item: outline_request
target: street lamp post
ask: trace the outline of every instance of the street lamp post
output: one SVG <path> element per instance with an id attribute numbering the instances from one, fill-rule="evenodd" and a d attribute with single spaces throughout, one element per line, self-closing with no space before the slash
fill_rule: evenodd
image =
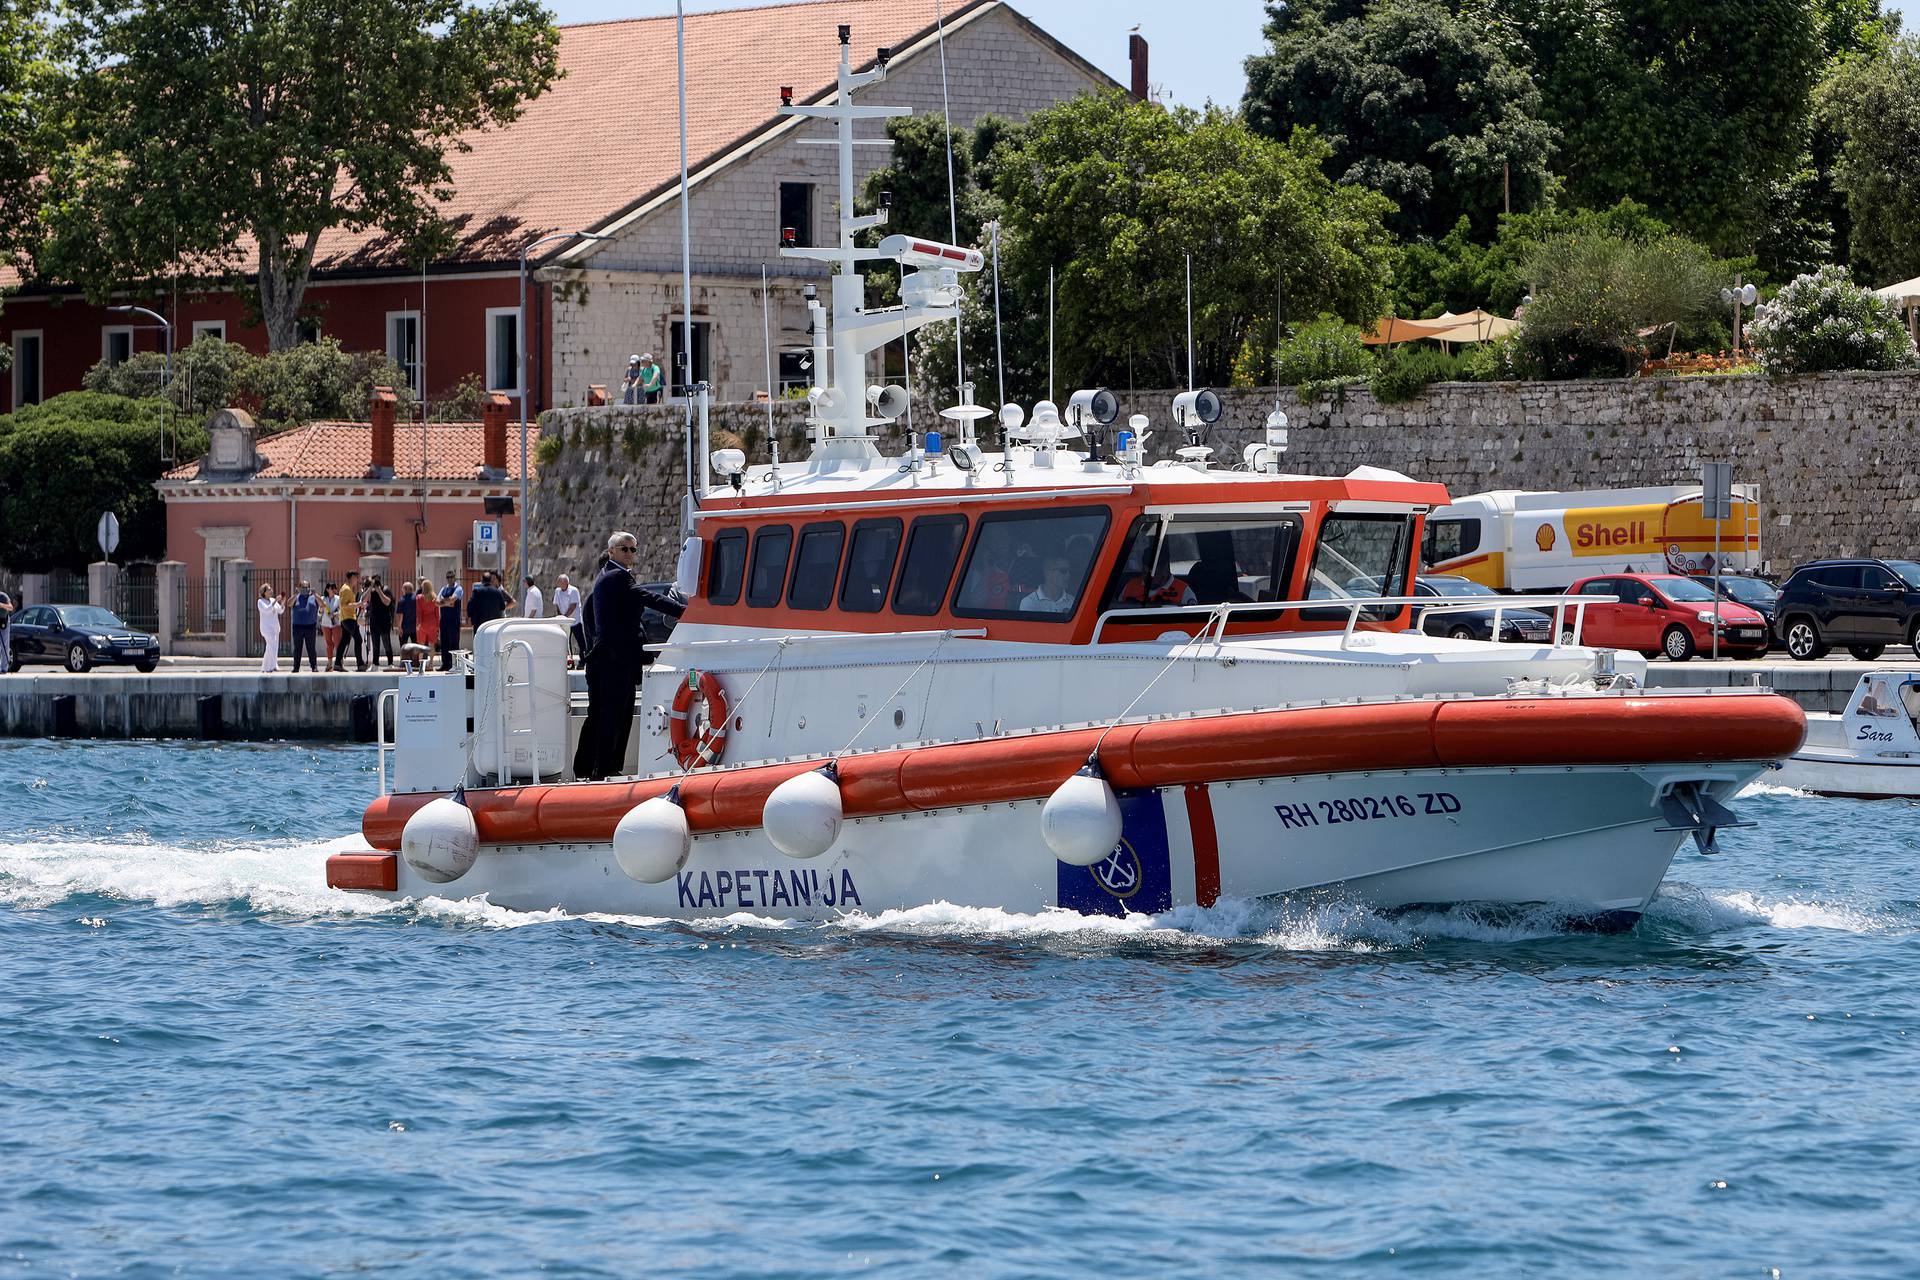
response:
<path id="1" fill-rule="evenodd" d="M 1741 283 L 1737 275 L 1735 285 L 1731 288 L 1723 288 L 1720 295 L 1724 304 L 1730 304 L 1733 309 L 1733 346 L 1736 360 L 1741 349 L 1741 305 L 1751 306 L 1757 301 L 1757 291 L 1754 285 Z"/>
<path id="2" fill-rule="evenodd" d="M 145 307 L 130 305 L 117 305 L 106 308 L 110 313 L 135 314 L 151 318 L 164 333 L 165 341 L 165 352 L 163 360 L 162 392 L 164 396 L 170 386 L 171 370 L 171 358 L 173 347 L 173 324 L 157 312 Z M 168 451 L 168 432 L 163 424 L 161 447 L 161 457 L 163 462 L 171 460 Z M 170 425 L 173 412 L 172 402 L 168 396 L 167 418 Z"/>
<path id="3" fill-rule="evenodd" d="M 518 586 L 523 589 L 528 573 L 529 510 L 528 405 L 530 390 L 527 384 L 527 264 L 530 251 L 542 244 L 555 240 L 576 239 L 586 241 L 600 241 L 614 238 L 606 235 L 578 231 L 552 233 L 528 241 L 522 246 L 519 257 L 519 318 L 516 326 L 520 412 L 520 472 L 519 489 L 520 545 Z"/>

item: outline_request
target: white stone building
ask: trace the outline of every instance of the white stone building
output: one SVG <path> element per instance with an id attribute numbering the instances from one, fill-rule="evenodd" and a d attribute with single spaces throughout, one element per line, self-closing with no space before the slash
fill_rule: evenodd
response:
<path id="1" fill-rule="evenodd" d="M 891 48 L 887 77 L 858 91 L 858 100 L 939 114 L 942 108 L 941 50 L 933 0 L 824 0 L 689 18 L 688 57 L 689 107 L 694 133 L 730 133 L 730 140 L 705 155 L 690 151 L 693 379 L 711 382 L 720 400 L 747 400 L 769 389 L 761 293 L 762 266 L 769 271 L 774 382 L 800 385 L 809 341 L 803 287 L 826 280 L 823 265 L 780 257 L 781 228 L 794 226 L 801 244 L 831 243 L 837 221 L 836 150 L 807 143 L 831 137 L 830 123 L 780 116 L 780 89 L 791 86 L 795 103 L 831 101 L 839 51 L 836 27 L 850 25 L 857 70 L 872 66 L 877 47 Z M 540 273 L 551 289 L 552 405 L 586 404 L 591 384 L 608 385 L 615 396 L 629 354 L 650 353 L 669 372 L 682 337 L 681 219 L 676 153 L 667 172 L 657 171 L 662 148 L 649 146 L 653 169 L 640 176 L 633 205 L 586 228 L 611 239 L 557 246 Z M 1121 87 L 1002 0 L 953 5 L 944 22 L 947 100 L 956 130 L 989 113 L 1017 119 L 1088 90 Z M 671 57 L 647 96 L 648 128 L 678 133 Z M 889 156 L 886 147 L 861 147 L 862 177 Z M 653 19 L 630 25 L 661 26 L 671 55 L 672 19 Z M 884 138 L 884 121 L 863 124 L 861 137 Z"/>

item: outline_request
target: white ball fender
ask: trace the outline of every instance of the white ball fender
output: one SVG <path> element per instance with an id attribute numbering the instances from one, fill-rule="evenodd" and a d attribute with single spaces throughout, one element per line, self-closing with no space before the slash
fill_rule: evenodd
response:
<path id="1" fill-rule="evenodd" d="M 1117 797 L 1107 781 L 1092 763 L 1063 782 L 1044 803 L 1041 816 L 1042 835 L 1058 860 L 1077 866 L 1090 866 L 1109 856 L 1121 838 L 1123 822 Z"/>
<path id="2" fill-rule="evenodd" d="M 616 860 L 625 874 L 636 882 L 652 884 L 666 881 L 683 869 L 691 854 L 691 834 L 686 814 L 675 793 L 651 798 L 629 810 L 618 822 L 612 840 Z"/>
<path id="3" fill-rule="evenodd" d="M 426 880 L 443 884 L 457 880 L 473 866 L 477 858 L 479 845 L 477 828 L 472 814 L 466 804 L 442 796 L 431 801 L 408 819 L 403 829 L 401 845 L 404 860 Z"/>
<path id="4" fill-rule="evenodd" d="M 798 860 L 817 857 L 832 848 L 839 836 L 843 819 L 843 804 L 837 777 L 830 764 L 824 769 L 810 771 L 788 779 L 773 790 L 763 807 L 763 826 L 769 839 L 785 854 Z"/>

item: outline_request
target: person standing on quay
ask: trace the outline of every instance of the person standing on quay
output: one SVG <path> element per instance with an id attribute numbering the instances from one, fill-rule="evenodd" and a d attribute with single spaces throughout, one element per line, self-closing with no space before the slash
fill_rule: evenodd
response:
<path id="1" fill-rule="evenodd" d="M 637 558 L 637 540 L 631 532 L 617 531 L 608 540 L 608 563 L 595 582 L 590 600 L 595 635 L 587 659 L 588 712 L 574 761 L 576 778 L 597 779 L 623 773 L 637 687 L 644 665 L 643 611 L 650 607 L 677 619 L 685 608 L 679 601 L 644 588 L 636 581 L 632 570 Z"/>
<path id="2" fill-rule="evenodd" d="M 414 583 L 411 579 L 403 581 L 401 594 L 394 607 L 400 630 L 399 644 L 403 652 L 407 646 L 418 643 L 418 608 L 419 600 Z"/>
<path id="3" fill-rule="evenodd" d="M 301 652 L 305 649 L 309 672 L 316 672 L 319 668 L 316 651 L 316 638 L 322 607 L 320 599 L 313 591 L 308 580 L 301 580 L 289 611 L 292 630 L 292 643 L 293 673 L 299 673 Z"/>
<path id="4" fill-rule="evenodd" d="M 263 584 L 257 604 L 260 632 L 265 647 L 260 673 L 278 673 L 278 648 L 280 637 L 280 625 L 284 609 L 271 584 Z"/>
<path id="5" fill-rule="evenodd" d="M 528 576 L 523 580 L 524 594 L 522 605 L 522 616 L 528 618 L 540 618 L 544 616 L 544 602 L 543 595 L 533 576 Z"/>
<path id="6" fill-rule="evenodd" d="M 439 611 L 436 605 L 434 588 L 430 579 L 422 577 L 417 584 L 416 601 L 417 642 L 431 653 L 437 649 L 439 636 Z M 423 660 L 422 669 L 427 665 Z"/>
<path id="7" fill-rule="evenodd" d="M 641 355 L 640 376 L 640 386 L 643 404 L 659 403 L 662 387 L 662 372 L 650 352 Z"/>
<path id="8" fill-rule="evenodd" d="M 439 592 L 440 607 L 438 620 L 443 671 L 451 671 L 453 656 L 460 646 L 461 611 L 465 595 L 454 570 L 449 570 L 446 575 L 446 582 Z"/>
<path id="9" fill-rule="evenodd" d="M 336 583 L 326 582 L 323 602 L 323 632 L 325 640 L 328 669 L 333 669 L 340 649 L 341 635 L 340 602 Z"/>
<path id="10" fill-rule="evenodd" d="M 565 619 L 569 624 L 569 654 L 581 651 L 581 593 L 571 585 L 569 576 L 563 573 L 557 576 L 553 603 L 557 617 Z"/>
<path id="11" fill-rule="evenodd" d="M 340 615 L 341 637 L 338 651 L 333 662 L 333 671 L 343 671 L 348 643 L 352 645 L 358 670 L 367 671 L 367 661 L 359 624 L 359 608 L 356 581 L 358 577 L 357 571 L 348 571 L 340 591 Z"/>
<path id="12" fill-rule="evenodd" d="M 0 674 L 6 674 L 11 668 L 11 655 L 8 631 L 11 617 L 15 610 L 14 602 L 6 592 L 0 590 Z"/>
<path id="13" fill-rule="evenodd" d="M 491 570 L 483 574 L 482 582 L 469 593 L 467 610 L 469 623 L 476 633 L 486 623 L 505 616 L 513 606 L 513 600 L 497 583 L 497 577 Z"/>
<path id="14" fill-rule="evenodd" d="M 370 577 L 365 603 L 371 650 L 371 665 L 376 668 L 380 666 L 383 650 L 388 669 L 393 669 L 395 662 L 392 634 L 393 622 L 393 598 L 385 586 L 382 578 Z"/>

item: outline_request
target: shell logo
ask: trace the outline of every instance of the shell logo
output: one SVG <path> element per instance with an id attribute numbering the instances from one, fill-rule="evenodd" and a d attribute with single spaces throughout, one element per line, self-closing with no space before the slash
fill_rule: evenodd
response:
<path id="1" fill-rule="evenodd" d="M 1552 524 L 1541 524 L 1536 530 L 1535 539 L 1536 545 L 1541 552 L 1551 551 L 1555 543 L 1555 536 Z"/>

